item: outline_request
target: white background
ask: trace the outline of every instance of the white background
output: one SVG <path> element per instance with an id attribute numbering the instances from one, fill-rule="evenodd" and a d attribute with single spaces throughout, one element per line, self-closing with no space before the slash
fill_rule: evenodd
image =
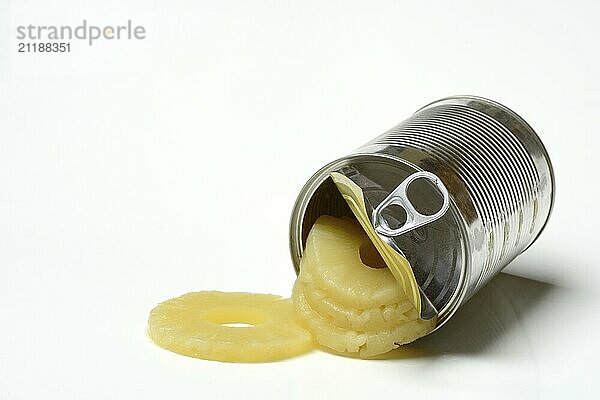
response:
<path id="1" fill-rule="evenodd" d="M 337 398 L 411 397 L 472 398 L 599 398 L 599 340 L 598 181 L 600 82 L 598 3 L 578 1 L 415 2 L 319 1 L 47 1 L 0 2 L 0 399 Z M 183 357 L 155 347 L 144 334 L 147 312 L 160 301 L 189 291 L 211 289 L 289 294 L 295 277 L 288 252 L 288 218 L 297 193 L 314 170 L 388 129 L 430 101 L 452 94 L 473 94 L 492 98 L 516 110 L 539 132 L 553 159 L 558 187 L 554 215 L 539 241 L 498 277 L 441 330 L 387 361 L 353 360 L 319 352 L 272 364 L 226 364 Z M 17 54 L 17 25 L 79 25 L 84 18 L 95 25 L 117 25 L 132 21 L 147 28 L 145 41 L 73 42 L 71 54 Z"/>

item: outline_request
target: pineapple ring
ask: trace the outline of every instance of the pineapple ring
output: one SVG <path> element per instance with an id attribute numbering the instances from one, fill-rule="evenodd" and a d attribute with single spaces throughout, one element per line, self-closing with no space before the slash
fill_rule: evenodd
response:
<path id="1" fill-rule="evenodd" d="M 366 335 L 337 326 L 313 310 L 306 300 L 303 284 L 297 280 L 293 290 L 294 305 L 297 313 L 302 317 L 305 323 L 320 344 L 341 353 L 356 353 L 360 351 L 362 346 L 366 344 Z"/>
<path id="2" fill-rule="evenodd" d="M 276 295 L 244 293 L 231 293 L 212 291 L 190 293 L 162 302 L 150 312 L 147 331 L 150 338 L 159 346 L 177 353 L 202 359 L 232 362 L 257 362 L 272 361 L 289 357 L 303 353 L 314 347 L 312 334 L 297 324 L 291 301 Z M 226 325 L 247 324 L 243 327 Z"/>
<path id="3" fill-rule="evenodd" d="M 357 221 L 348 219 L 342 219 L 324 215 L 318 218 L 309 233 L 301 264 L 300 279 L 313 281 L 315 286 L 325 291 L 338 303 L 348 306 L 361 309 L 368 309 L 405 302 L 408 298 L 388 268 L 373 268 L 363 263 L 360 255 L 362 246 L 371 243 L 369 238 Z M 301 275 L 304 268 L 308 274 Z"/>
<path id="4" fill-rule="evenodd" d="M 345 328 L 359 330 L 376 330 L 393 328 L 400 322 L 413 320 L 417 318 L 416 311 L 408 299 L 395 304 L 391 304 L 371 309 L 358 309 L 340 304 L 334 301 L 325 291 L 313 288 L 306 283 L 304 294 L 307 302 L 313 309 L 328 318 L 330 318 L 339 326 Z"/>
<path id="5" fill-rule="evenodd" d="M 364 358 L 373 357 L 390 351 L 397 348 L 401 345 L 412 342 L 417 338 L 423 336 L 432 329 L 433 320 L 414 319 L 409 321 L 400 321 L 396 325 L 386 329 L 364 331 L 342 328 L 332 320 L 322 316 L 311 307 L 306 297 L 307 288 L 298 280 L 293 290 L 293 297 L 296 310 L 301 316 L 319 343 L 339 353 L 357 353 Z"/>
<path id="6" fill-rule="evenodd" d="M 293 290 L 292 297 L 296 311 L 304 323 L 313 334 L 318 343 L 339 353 L 357 354 L 361 357 L 371 357 L 385 353 L 425 335 L 435 327 L 436 319 L 420 320 L 419 314 L 389 270 L 368 268 L 361 260 L 360 248 L 368 237 L 356 221 L 340 219 L 322 215 L 315 223 L 309 233 L 301 262 L 300 273 Z"/>

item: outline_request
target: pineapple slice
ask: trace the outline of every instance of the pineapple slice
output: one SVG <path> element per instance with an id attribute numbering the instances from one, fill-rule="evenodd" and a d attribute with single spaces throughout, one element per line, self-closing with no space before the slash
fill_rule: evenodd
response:
<path id="1" fill-rule="evenodd" d="M 260 362 L 277 360 L 300 354 L 314 347 L 311 334 L 296 322 L 291 300 L 276 295 L 244 293 L 229 293 L 213 291 L 189 293 L 177 298 L 171 299 L 159 304 L 150 313 L 147 332 L 151 339 L 162 348 L 181 354 L 202 359 L 232 362 Z M 227 326 L 235 324 L 245 324 L 249 326 Z"/>
<path id="2" fill-rule="evenodd" d="M 293 289 L 293 299 L 297 312 L 320 344 L 339 353 L 358 353 L 359 357 L 367 358 L 386 353 L 404 344 L 409 343 L 425 335 L 435 326 L 435 322 L 431 320 L 422 320 L 418 318 L 410 320 L 400 320 L 392 327 L 381 330 L 360 331 L 342 328 L 333 321 L 315 311 L 306 300 L 306 291 L 311 290 L 298 281 Z M 413 314 L 416 316 L 416 309 Z"/>
<path id="3" fill-rule="evenodd" d="M 360 351 L 361 346 L 365 345 L 366 341 L 366 334 L 350 330 L 339 327 L 313 310 L 307 302 L 304 293 L 304 287 L 300 281 L 296 281 L 294 287 L 292 296 L 296 311 L 320 344 L 341 353 L 355 353 Z"/>
<path id="4" fill-rule="evenodd" d="M 392 304 L 370 309 L 358 309 L 345 306 L 336 302 L 330 298 L 326 291 L 319 289 L 312 289 L 304 292 L 308 304 L 319 313 L 325 317 L 332 320 L 338 326 L 350 329 L 359 330 L 369 329 L 374 330 L 386 329 L 394 327 L 400 321 L 408 321 L 416 318 L 416 311 L 411 303 L 407 300 L 401 302 L 396 304 Z"/>
<path id="5" fill-rule="evenodd" d="M 389 270 L 385 268 L 375 269 L 366 265 L 361 261 L 360 250 L 370 240 L 357 222 L 322 216 L 315 223 L 309 234 L 301 264 L 300 274 L 295 284 L 292 297 L 296 311 L 319 343 L 339 353 L 356 354 L 366 358 L 385 353 L 403 344 L 411 342 L 431 331 L 435 326 L 437 320 L 421 320 L 419 314 Z"/>
<path id="6" fill-rule="evenodd" d="M 352 307 L 362 309 L 368 309 L 397 303 L 407 298 L 401 287 L 397 282 L 388 268 L 372 268 L 362 263 L 359 250 L 364 246 L 373 247 L 370 239 L 358 223 L 350 219 L 340 219 L 329 216 L 321 216 L 310 231 L 303 260 L 305 265 L 301 265 L 301 270 L 307 266 L 311 275 L 300 279 L 312 279 L 316 286 L 328 292 L 337 302 Z"/>

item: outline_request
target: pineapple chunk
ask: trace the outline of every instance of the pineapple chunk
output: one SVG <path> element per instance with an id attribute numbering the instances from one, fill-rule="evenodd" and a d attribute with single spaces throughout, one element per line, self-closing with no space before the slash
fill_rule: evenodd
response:
<path id="1" fill-rule="evenodd" d="M 370 240 L 358 223 L 354 221 L 323 216 L 316 221 L 309 234 L 301 263 L 300 274 L 294 287 L 292 297 L 296 311 L 320 344 L 339 353 L 357 354 L 361 357 L 371 357 L 382 354 L 425 335 L 435 327 L 436 320 L 423 320 L 394 277 L 387 268 L 374 269 L 362 263 L 359 248 Z"/>
<path id="2" fill-rule="evenodd" d="M 189 293 L 177 298 L 171 299 L 159 304 L 150 313 L 147 332 L 151 339 L 161 347 L 180 354 L 203 359 L 233 362 L 258 362 L 278 360 L 300 354 L 314 347 L 311 334 L 296 322 L 291 300 L 276 295 L 244 293 L 229 293 L 213 291 Z M 247 324 L 248 326 L 227 326 L 227 324 Z"/>

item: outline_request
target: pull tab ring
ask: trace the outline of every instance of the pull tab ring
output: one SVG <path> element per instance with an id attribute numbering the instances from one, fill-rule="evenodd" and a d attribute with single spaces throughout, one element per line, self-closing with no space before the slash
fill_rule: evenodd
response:
<path id="1" fill-rule="evenodd" d="M 448 191 L 443 184 L 440 178 L 428 171 L 421 171 L 412 174 L 399 184 L 374 210 L 372 216 L 374 228 L 378 233 L 387 236 L 398 236 L 439 219 L 445 214 L 449 207 L 450 200 Z M 440 209 L 434 215 L 425 215 L 418 212 L 408 198 L 407 191 L 408 186 L 414 181 L 420 178 L 424 178 L 432 182 L 441 193 L 443 197 L 443 203 Z M 401 226 L 394 229 L 390 228 L 388 221 L 382 215 L 383 210 L 391 205 L 397 205 L 402 207 L 406 213 L 406 222 Z"/>

